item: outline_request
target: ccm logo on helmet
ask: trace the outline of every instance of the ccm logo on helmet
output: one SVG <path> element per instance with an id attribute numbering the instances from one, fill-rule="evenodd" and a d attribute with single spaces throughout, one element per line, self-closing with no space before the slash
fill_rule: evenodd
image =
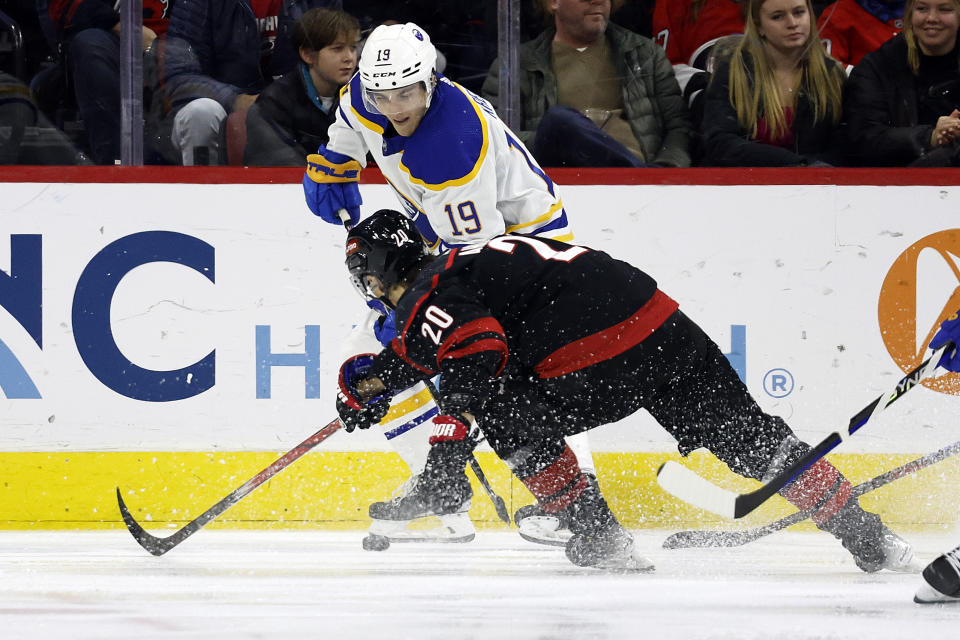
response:
<path id="1" fill-rule="evenodd" d="M 397 72 L 392 72 L 376 73 L 372 74 L 372 77 L 376 78 L 389 77 L 397 75 Z"/>
<path id="2" fill-rule="evenodd" d="M 346 248 L 346 256 L 349 256 L 355 253 L 359 250 L 359 246 L 356 239 L 352 239 L 347 242 Z"/>

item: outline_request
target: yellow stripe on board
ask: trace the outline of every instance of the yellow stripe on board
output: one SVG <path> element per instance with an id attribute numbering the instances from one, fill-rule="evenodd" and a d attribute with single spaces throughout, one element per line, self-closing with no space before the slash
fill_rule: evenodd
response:
<path id="1" fill-rule="evenodd" d="M 115 487 L 121 487 L 127 505 L 142 525 L 175 529 L 192 520 L 280 456 L 274 452 L 84 452 L 70 453 L 0 452 L 0 529 L 80 529 L 123 528 L 115 498 Z M 395 454 L 384 452 L 315 452 L 299 460 L 225 513 L 210 527 L 360 529 L 368 527 L 367 508 L 371 501 L 389 499 L 391 490 L 406 478 L 406 467 Z M 602 488 L 613 510 L 627 528 L 729 528 L 758 526 L 793 512 L 783 499 L 776 497 L 748 517 L 734 523 L 696 510 L 663 493 L 655 483 L 656 469 L 667 459 L 679 460 L 679 455 L 666 453 L 595 453 Z M 899 480 L 861 498 L 864 508 L 879 512 L 896 529 L 950 527 L 956 519 L 960 485 L 960 461 L 954 458 Z M 837 454 L 830 458 L 856 484 L 920 456 L 879 454 Z M 491 452 L 477 454 L 494 488 L 505 499 L 511 512 L 532 500 L 529 493 Z M 709 454 L 696 452 L 682 463 L 728 488 L 745 491 L 757 484 L 735 476 Z M 504 528 L 479 484 L 468 471 L 475 493 L 471 515 L 480 528 Z"/>

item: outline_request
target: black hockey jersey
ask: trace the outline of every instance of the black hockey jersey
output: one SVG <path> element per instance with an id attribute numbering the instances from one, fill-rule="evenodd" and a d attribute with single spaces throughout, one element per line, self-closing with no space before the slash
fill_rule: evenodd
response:
<path id="1" fill-rule="evenodd" d="M 497 377 L 509 363 L 518 372 L 540 378 L 558 377 L 620 354 L 646 338 L 677 309 L 678 304 L 657 289 L 655 280 L 639 269 L 599 251 L 539 237 L 512 234 L 498 237 L 483 245 L 455 250 L 429 264 L 417 277 L 400 300 L 396 309 L 398 336 L 378 358 L 374 371 L 389 388 L 403 388 L 417 378 L 443 373 L 442 390 L 469 390 L 485 380 Z"/>

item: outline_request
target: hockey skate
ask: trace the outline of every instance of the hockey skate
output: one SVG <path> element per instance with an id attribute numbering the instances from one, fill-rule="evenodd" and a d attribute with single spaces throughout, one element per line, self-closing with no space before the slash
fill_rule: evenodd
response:
<path id="1" fill-rule="evenodd" d="M 517 526 L 519 535 L 525 540 L 534 543 L 561 547 L 566 546 L 572 535 L 567 525 L 559 516 L 547 513 L 536 503 L 519 508 L 514 515 L 514 522 Z"/>
<path id="2" fill-rule="evenodd" d="M 519 508 L 514 515 L 514 522 L 517 526 L 519 535 L 525 540 L 538 544 L 564 547 L 573 535 L 569 528 L 569 523 L 559 514 L 548 514 L 537 503 Z M 596 476 L 589 472 L 583 472 L 584 477 L 594 486 L 598 486 Z"/>
<path id="3" fill-rule="evenodd" d="M 863 510 L 855 500 L 851 500 L 838 514 L 822 527 L 840 540 L 842 544 L 853 556 L 858 567 L 865 572 L 871 573 L 886 569 L 891 571 L 907 573 L 919 573 L 921 566 L 914 556 L 912 545 L 885 526 L 878 515 Z"/>
<path id="4" fill-rule="evenodd" d="M 621 526 L 607 504 L 595 479 L 588 479 L 587 487 L 571 505 L 559 513 L 561 520 L 567 524 L 573 535 L 565 545 L 566 556 L 574 565 L 594 568 L 614 573 L 653 572 L 655 567 L 652 562 L 638 552 L 632 535 Z"/>
<path id="5" fill-rule="evenodd" d="M 466 486 L 465 497 L 452 513 L 437 514 L 426 506 L 423 498 L 417 491 L 420 475 L 413 475 L 395 493 L 395 497 L 389 501 L 372 503 L 369 508 L 369 514 L 372 520 L 367 536 L 363 539 L 363 549 L 368 550 L 385 550 L 393 542 L 420 542 L 463 543 L 472 541 L 475 536 L 475 528 L 468 514 L 471 504 L 472 493 L 464 475 L 464 482 Z M 431 528 L 423 528 L 419 526 L 432 517 L 439 519 L 439 525 Z"/>
<path id="6" fill-rule="evenodd" d="M 590 534 L 579 534 L 572 536 L 566 546 L 566 555 L 573 564 L 583 567 L 591 567 L 605 571 L 617 573 L 652 572 L 656 569 L 652 562 L 638 552 L 632 535 L 622 528 L 617 522 L 602 531 Z"/>
<path id="7" fill-rule="evenodd" d="M 935 604 L 960 603 L 960 547 L 959 547 L 937 557 L 923 570 L 922 575 L 924 580 L 914 597 L 914 602 L 921 604 Z"/>

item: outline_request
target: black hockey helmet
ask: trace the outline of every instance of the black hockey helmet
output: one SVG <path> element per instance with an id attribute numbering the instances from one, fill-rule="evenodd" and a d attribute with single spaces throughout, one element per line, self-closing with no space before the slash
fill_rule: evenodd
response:
<path id="1" fill-rule="evenodd" d="M 381 209 L 362 221 L 350 230 L 346 243 L 346 263 L 352 284 L 367 300 L 380 300 L 389 308 L 393 308 L 386 293 L 391 286 L 402 281 L 412 270 L 420 265 L 428 254 L 427 249 L 420 234 L 411 220 L 398 211 L 387 209 Z"/>

